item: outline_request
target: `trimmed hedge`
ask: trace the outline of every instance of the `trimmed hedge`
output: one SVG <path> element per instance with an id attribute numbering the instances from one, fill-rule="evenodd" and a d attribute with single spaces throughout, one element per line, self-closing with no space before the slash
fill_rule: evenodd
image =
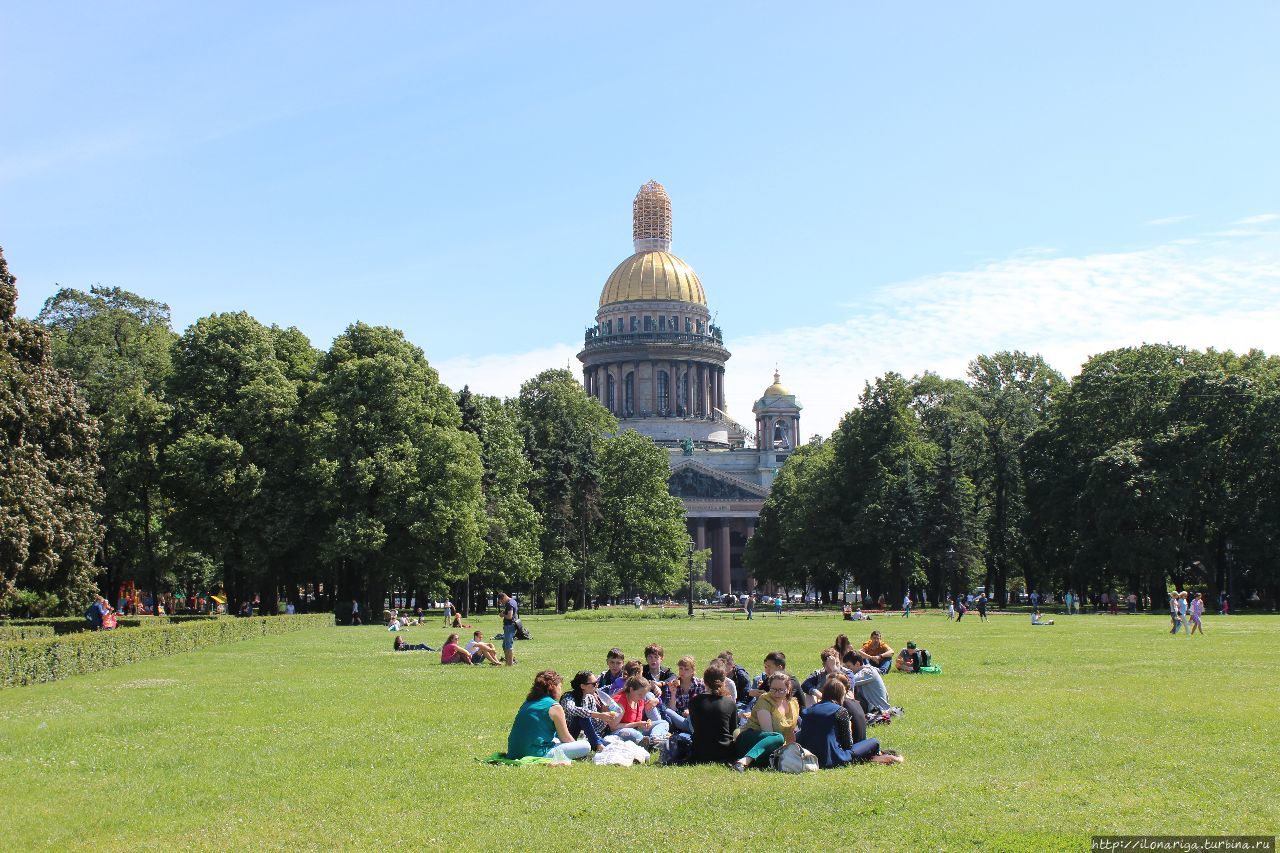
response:
<path id="1" fill-rule="evenodd" d="M 53 637 L 56 633 L 52 625 L 11 625 L 0 623 L 0 642 L 17 641 L 49 637 Z"/>
<path id="2" fill-rule="evenodd" d="M 316 627 L 334 626 L 333 614 L 305 614 L 261 617 L 204 619 L 173 624 L 152 624 L 130 630 L 97 631 L 13 642 L 0 642 L 0 689 L 56 680 L 157 657 L 167 656 L 208 646 L 228 643 L 259 636 L 281 634 Z"/>
<path id="3" fill-rule="evenodd" d="M 51 629 L 51 633 L 59 636 L 84 632 L 90 630 L 88 620 L 83 617 L 47 617 L 19 620 L 9 620 L 0 622 L 0 642 L 4 639 L 3 632 L 6 627 L 19 628 L 30 628 L 47 627 Z M 208 615 L 131 616 L 130 616 L 117 615 L 117 628 L 132 628 L 193 621 L 209 621 L 219 617 Z M 28 637 L 49 636 L 49 633 L 28 634 Z"/>

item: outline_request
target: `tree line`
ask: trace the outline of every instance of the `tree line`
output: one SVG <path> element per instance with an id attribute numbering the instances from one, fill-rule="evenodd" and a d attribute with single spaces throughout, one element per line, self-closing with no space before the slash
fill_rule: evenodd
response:
<path id="1" fill-rule="evenodd" d="M 255 598 L 266 612 L 309 589 L 314 609 L 349 608 L 352 600 L 377 608 L 395 592 L 420 601 L 449 594 L 478 607 L 500 587 L 528 590 L 560 607 L 630 590 L 673 591 L 683 583 L 687 543 L 681 503 L 666 491 L 666 452 L 619 423 L 564 370 L 548 370 L 524 383 L 516 399 L 500 399 L 447 388 L 421 351 L 397 330 L 354 323 L 322 352 L 297 329 L 264 325 L 244 312 L 204 316 L 180 334 L 172 329 L 168 306 L 118 288 L 62 289 L 47 301 L 35 323 L 16 317 L 16 281 L 0 254 L 0 610 L 75 613 L 99 589 L 110 597 L 124 580 L 151 592 L 225 593 L 230 610 Z"/>
<path id="2" fill-rule="evenodd" d="M 927 373 L 910 379 L 891 372 L 870 383 L 829 440 L 815 440 L 798 450 L 780 470 L 745 558 L 755 577 L 792 587 L 809 586 L 830 593 L 849 583 L 897 601 L 908 591 L 934 602 L 984 586 L 997 602 L 1007 602 L 1010 590 L 1148 595 L 1161 607 L 1170 584 L 1204 590 L 1209 600 L 1226 591 L 1237 602 L 1255 594 L 1273 604 L 1280 571 L 1280 359 L 1253 350 L 1245 355 L 1152 343 L 1094 355 L 1070 382 L 1037 355 L 1005 351 L 972 360 L 964 380 Z"/>

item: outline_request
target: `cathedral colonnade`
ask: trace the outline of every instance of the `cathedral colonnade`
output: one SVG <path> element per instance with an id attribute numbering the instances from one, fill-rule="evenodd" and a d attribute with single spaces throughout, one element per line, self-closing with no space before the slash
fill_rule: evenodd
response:
<path id="1" fill-rule="evenodd" d="M 707 417 L 726 408 L 724 393 L 724 366 L 688 360 L 649 360 L 627 359 L 593 364 L 584 371 L 584 384 L 589 395 L 595 398 L 609 411 L 619 417 Z"/>

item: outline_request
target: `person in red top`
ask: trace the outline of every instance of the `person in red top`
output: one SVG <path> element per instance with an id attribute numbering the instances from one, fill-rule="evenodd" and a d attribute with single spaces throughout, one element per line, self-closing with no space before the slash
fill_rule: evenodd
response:
<path id="1" fill-rule="evenodd" d="M 614 732 L 618 737 L 647 746 L 651 742 L 665 740 L 669 734 L 669 723 L 664 720 L 655 722 L 645 718 L 649 705 L 646 695 L 649 691 L 649 681 L 641 676 L 632 676 L 628 680 L 624 689 L 614 694 L 613 698 L 621 707 L 623 712 L 617 723 L 618 728 Z"/>
<path id="2" fill-rule="evenodd" d="M 468 665 L 472 665 L 472 658 L 458 643 L 459 636 L 455 633 L 449 635 L 444 646 L 441 651 L 441 663 L 444 664 L 456 663 Z"/>

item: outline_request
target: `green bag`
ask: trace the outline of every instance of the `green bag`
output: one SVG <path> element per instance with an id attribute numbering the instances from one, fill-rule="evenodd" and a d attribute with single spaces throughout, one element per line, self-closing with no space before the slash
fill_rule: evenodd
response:
<path id="1" fill-rule="evenodd" d="M 920 668 L 919 672 L 922 673 L 937 674 L 941 674 L 941 668 L 936 665 L 928 665 Z"/>

